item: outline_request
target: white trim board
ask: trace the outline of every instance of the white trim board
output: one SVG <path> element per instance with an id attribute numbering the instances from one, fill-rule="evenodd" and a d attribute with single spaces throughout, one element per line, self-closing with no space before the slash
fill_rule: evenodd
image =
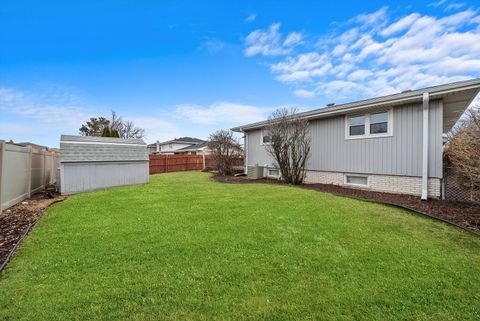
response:
<path id="1" fill-rule="evenodd" d="M 82 141 L 60 141 L 60 144 L 79 144 L 98 145 L 115 145 L 132 146 L 136 146 L 147 147 L 147 145 L 145 144 L 126 143 L 106 142 L 102 142 Z"/>

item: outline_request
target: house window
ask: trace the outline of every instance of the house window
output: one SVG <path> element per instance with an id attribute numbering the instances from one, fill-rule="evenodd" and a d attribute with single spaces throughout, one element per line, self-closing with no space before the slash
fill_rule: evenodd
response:
<path id="1" fill-rule="evenodd" d="M 346 116 L 346 139 L 363 138 L 367 138 L 391 136 L 392 134 L 392 110 L 365 114 L 362 115 Z"/>
<path id="2" fill-rule="evenodd" d="M 350 118 L 349 133 L 350 137 L 351 136 L 365 135 L 365 116 L 356 116 Z"/>
<path id="3" fill-rule="evenodd" d="M 387 133 L 388 131 L 388 112 L 380 112 L 382 113 L 378 113 L 372 114 L 370 116 L 370 134 L 374 134 Z"/>
<path id="4" fill-rule="evenodd" d="M 345 178 L 345 183 L 346 185 L 363 186 L 365 187 L 368 186 L 368 178 L 367 176 L 357 175 L 346 175 Z"/>
<path id="5" fill-rule="evenodd" d="M 273 176 L 278 177 L 279 175 L 280 174 L 278 169 L 268 169 L 268 176 Z"/>
<path id="6" fill-rule="evenodd" d="M 264 145 L 271 144 L 272 142 L 272 138 L 269 132 L 265 130 L 262 130 L 262 137 L 261 144 Z"/>

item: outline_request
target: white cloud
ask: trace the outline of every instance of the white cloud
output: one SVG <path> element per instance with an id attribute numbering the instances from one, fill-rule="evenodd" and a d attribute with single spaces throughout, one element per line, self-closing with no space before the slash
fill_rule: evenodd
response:
<path id="1" fill-rule="evenodd" d="M 67 90 L 51 87 L 51 89 L 39 94 L 27 93 L 9 88 L 0 88 L 0 111 L 32 119 L 35 119 L 45 123 L 57 123 L 74 126 L 78 126 L 78 119 L 87 118 L 87 116 L 92 109 L 80 100 L 81 99 Z"/>
<path id="2" fill-rule="evenodd" d="M 293 92 L 296 96 L 303 98 L 313 98 L 315 95 L 316 94 L 312 91 L 302 89 L 298 89 Z"/>
<path id="3" fill-rule="evenodd" d="M 302 42 L 303 36 L 301 33 L 293 32 L 284 37 L 280 32 L 280 23 L 274 23 L 266 30 L 259 29 L 252 32 L 245 38 L 245 56 L 252 56 L 259 55 L 268 56 L 276 56 L 289 54 L 292 50 L 294 46 L 298 45 Z"/>
<path id="4" fill-rule="evenodd" d="M 438 7 L 446 3 L 448 1 L 446 0 L 438 0 L 440 1 L 436 1 L 428 4 L 428 6 L 433 7 Z"/>
<path id="5" fill-rule="evenodd" d="M 314 77 L 320 76 L 328 72 L 332 67 L 326 55 L 320 55 L 314 52 L 299 55 L 295 58 L 288 57 L 285 61 L 271 65 L 271 71 L 281 74 L 276 78 L 284 82 L 290 82 L 307 81 Z"/>
<path id="6" fill-rule="evenodd" d="M 245 22 L 247 23 L 251 23 L 252 22 L 256 19 L 257 15 L 256 13 L 252 13 L 250 14 L 245 18 Z"/>
<path id="7" fill-rule="evenodd" d="M 218 39 L 214 38 L 208 38 L 204 40 L 201 46 L 201 48 L 202 48 L 208 51 L 209 53 L 214 54 L 215 54 L 223 50 L 226 46 L 226 44 L 222 41 Z"/>
<path id="8" fill-rule="evenodd" d="M 387 18 L 387 7 L 383 7 L 378 10 L 372 13 L 366 13 L 357 15 L 352 21 L 356 22 L 362 25 L 362 27 L 372 26 L 377 27 L 383 24 L 383 23 Z"/>
<path id="9" fill-rule="evenodd" d="M 177 116 L 188 120 L 193 123 L 209 125 L 225 123 L 226 124 L 241 124 L 259 121 L 265 118 L 265 112 L 268 109 L 244 104 L 239 104 L 228 102 L 218 102 L 220 103 L 215 103 L 208 106 L 204 106 L 191 104 L 181 105 L 176 108 L 175 112 Z"/>
<path id="10" fill-rule="evenodd" d="M 301 33 L 297 32 L 293 32 L 289 34 L 288 34 L 283 43 L 283 46 L 287 47 L 291 46 L 296 45 L 302 42 L 303 38 L 303 36 Z"/>
<path id="11" fill-rule="evenodd" d="M 359 69 L 361 70 L 357 70 L 349 74 L 347 78 L 352 81 L 363 80 L 373 75 L 373 72 L 369 70 L 363 69 Z"/>
<path id="12" fill-rule="evenodd" d="M 465 3 L 451 3 L 447 5 L 445 9 L 447 11 L 452 10 L 456 10 L 461 8 L 465 6 Z"/>
<path id="13" fill-rule="evenodd" d="M 138 127 L 145 129 L 145 141 L 153 142 L 157 140 L 164 141 L 172 139 L 173 137 L 177 137 L 182 136 L 180 130 L 172 123 L 168 121 L 163 117 L 134 117 L 132 118 L 127 118 L 132 120 Z"/>
<path id="14" fill-rule="evenodd" d="M 371 13 L 361 14 L 342 24 L 330 33 L 318 36 L 319 40 L 314 44 L 310 44 L 304 39 L 300 40 L 305 44 L 286 57 L 269 64 L 276 80 L 287 83 L 295 83 L 293 93 L 302 95 L 302 90 L 313 93 L 317 97 L 321 95 L 341 96 L 347 99 L 357 99 L 397 92 L 407 89 L 412 89 L 471 78 L 480 77 L 480 16 L 477 9 L 468 9 L 438 17 L 412 12 L 393 19 L 389 17 L 387 8 L 385 7 Z M 448 6 L 449 3 L 443 1 L 432 4 L 432 6 Z"/>
<path id="15" fill-rule="evenodd" d="M 418 13 L 413 13 L 401 19 L 390 25 L 381 32 L 381 35 L 386 36 L 388 36 L 404 30 L 410 27 L 420 16 Z"/>

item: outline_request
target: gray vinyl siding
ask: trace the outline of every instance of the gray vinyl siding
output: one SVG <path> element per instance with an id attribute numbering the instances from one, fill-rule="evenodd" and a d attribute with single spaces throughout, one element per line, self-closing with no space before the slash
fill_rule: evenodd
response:
<path id="1" fill-rule="evenodd" d="M 140 162 L 103 162 L 91 163 L 65 163 L 61 164 L 62 179 L 61 184 L 61 194 L 72 194 L 82 192 L 108 188 L 118 186 L 145 183 L 149 181 L 149 169 L 148 161 L 142 161 Z"/>
<path id="2" fill-rule="evenodd" d="M 310 121 L 310 131 L 312 139 L 311 150 L 311 155 L 307 165 L 308 170 L 328 171 L 358 173 L 411 176 L 422 176 L 422 107 L 421 103 L 416 103 L 393 108 L 393 135 L 388 137 L 353 139 L 345 139 L 345 115 L 315 120 Z M 429 177 L 442 177 L 442 118 L 443 107 L 441 99 L 430 103 L 429 118 Z M 249 165 L 258 164 L 271 166 L 273 161 L 261 143 L 261 130 L 247 131 L 248 139 L 247 154 Z"/>

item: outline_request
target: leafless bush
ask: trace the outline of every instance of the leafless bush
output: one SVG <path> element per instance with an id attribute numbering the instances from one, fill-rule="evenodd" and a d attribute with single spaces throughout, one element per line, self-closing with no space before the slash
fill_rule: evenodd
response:
<path id="1" fill-rule="evenodd" d="M 469 191 L 471 200 L 476 201 L 480 201 L 480 108 L 476 107 L 468 110 L 465 118 L 449 137 L 446 149 L 446 160 L 449 166 L 453 169 L 455 178 L 458 184 Z"/>
<path id="2" fill-rule="evenodd" d="M 212 152 L 212 154 L 217 164 L 218 169 L 220 174 L 224 176 L 228 175 L 232 175 L 234 171 L 233 167 L 236 159 L 242 155 L 242 149 L 238 139 L 235 138 L 233 132 L 226 130 L 219 130 L 209 136 L 208 143 L 208 147 Z"/>
<path id="3" fill-rule="evenodd" d="M 298 185 L 303 183 L 305 176 L 305 169 L 306 163 L 309 157 L 311 140 L 309 133 L 309 126 L 308 121 L 297 116 L 297 108 L 290 109 L 285 108 L 274 111 L 269 119 L 269 124 L 266 128 L 271 139 L 271 143 L 267 145 L 267 151 L 274 159 L 284 181 L 290 184 Z"/>

